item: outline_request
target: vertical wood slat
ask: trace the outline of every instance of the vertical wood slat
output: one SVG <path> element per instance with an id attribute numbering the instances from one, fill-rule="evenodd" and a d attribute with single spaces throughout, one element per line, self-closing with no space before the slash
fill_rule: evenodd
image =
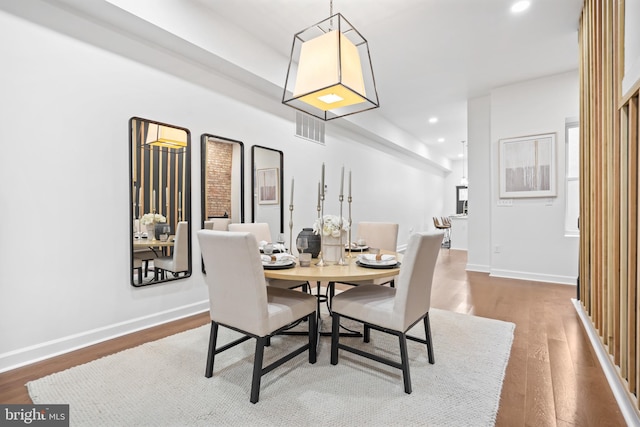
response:
<path id="1" fill-rule="evenodd" d="M 629 172 L 629 161 L 621 162 L 620 175 L 620 190 L 621 194 L 620 203 L 620 282 L 620 327 L 619 331 L 620 337 L 620 359 L 618 363 L 621 371 L 620 373 L 623 378 L 628 380 L 629 362 L 628 352 L 629 344 L 628 336 L 629 314 L 629 301 L 628 296 L 629 290 L 628 275 L 629 261 L 628 257 L 629 237 L 629 220 L 628 201 L 629 187 L 628 182 Z M 628 134 L 627 130 L 628 122 L 628 108 L 624 107 L 621 111 L 620 124 L 620 159 L 629 159 L 628 150 Z"/>
<path id="2" fill-rule="evenodd" d="M 629 124 L 628 132 L 629 150 L 630 172 L 630 197 L 628 202 L 633 214 L 630 218 L 630 236 L 633 236 L 633 241 L 629 245 L 629 257 L 631 266 L 628 280 L 634 284 L 629 286 L 630 291 L 628 296 L 629 316 L 630 327 L 628 332 L 630 345 L 629 351 L 630 357 L 629 387 L 631 391 L 637 394 L 640 383 L 640 343 L 637 336 L 640 329 L 637 303 L 638 293 L 638 242 L 639 220 L 637 207 L 639 186 L 638 167 L 639 163 L 638 136 L 638 97 L 633 97 L 629 103 Z"/>

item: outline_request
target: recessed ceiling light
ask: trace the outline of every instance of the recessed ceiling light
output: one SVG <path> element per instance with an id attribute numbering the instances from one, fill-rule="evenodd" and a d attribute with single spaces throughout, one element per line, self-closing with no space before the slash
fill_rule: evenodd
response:
<path id="1" fill-rule="evenodd" d="M 526 0 L 521 0 L 523 1 L 518 1 L 513 4 L 510 9 L 512 13 L 519 13 L 529 8 L 530 4 L 530 1 Z"/>
<path id="2" fill-rule="evenodd" d="M 437 142 L 440 143 L 442 143 L 446 140 L 443 138 L 438 138 Z"/>
<path id="3" fill-rule="evenodd" d="M 433 123 L 437 123 L 438 122 L 438 118 L 436 117 L 430 117 L 428 121 L 433 124 Z"/>

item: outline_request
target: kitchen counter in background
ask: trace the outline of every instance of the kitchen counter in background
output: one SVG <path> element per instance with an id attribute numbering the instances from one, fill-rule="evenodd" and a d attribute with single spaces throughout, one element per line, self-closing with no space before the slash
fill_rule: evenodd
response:
<path id="1" fill-rule="evenodd" d="M 467 231 L 468 224 L 467 220 L 468 216 L 466 215 L 450 215 L 451 225 L 451 249 L 462 250 L 468 250 L 468 229 Z"/>

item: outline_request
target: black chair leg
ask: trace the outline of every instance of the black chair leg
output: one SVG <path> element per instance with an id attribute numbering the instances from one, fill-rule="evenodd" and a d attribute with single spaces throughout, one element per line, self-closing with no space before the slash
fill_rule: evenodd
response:
<path id="1" fill-rule="evenodd" d="M 434 364 L 435 362 L 432 339 L 431 334 L 430 322 L 429 317 L 429 313 L 427 313 L 423 321 L 424 321 L 425 330 L 425 334 L 427 345 L 428 359 L 430 364 Z"/>
<path id="2" fill-rule="evenodd" d="M 253 373 L 250 400 L 251 403 L 257 403 L 259 399 L 260 387 L 262 372 L 262 368 L 264 352 L 264 348 L 267 341 L 269 337 L 260 337 L 256 339 L 255 355 L 254 362 Z"/>
<path id="3" fill-rule="evenodd" d="M 309 345 L 309 363 L 315 364 L 317 360 L 317 340 L 318 336 L 317 327 L 317 317 L 315 312 L 307 316 L 309 332 L 308 331 Z"/>
<path id="4" fill-rule="evenodd" d="M 363 337 L 363 341 L 367 343 L 370 342 L 370 328 L 369 326 L 365 324 L 364 326 Z"/>
<path id="5" fill-rule="evenodd" d="M 400 350 L 402 370 L 404 382 L 405 393 L 410 394 L 412 393 L 411 384 L 411 380 L 410 376 L 408 354 L 407 347 L 406 338 L 405 334 L 398 334 Z"/>
<path id="6" fill-rule="evenodd" d="M 212 321 L 211 326 L 208 352 L 206 368 L 205 377 L 211 378 L 213 374 L 213 370 L 215 354 L 217 338 L 218 328 L 219 325 L 216 322 Z"/>
<path id="7" fill-rule="evenodd" d="M 334 312 L 332 315 L 332 324 L 331 347 L 331 365 L 338 365 L 338 351 L 339 335 L 340 319 L 340 315 Z"/>

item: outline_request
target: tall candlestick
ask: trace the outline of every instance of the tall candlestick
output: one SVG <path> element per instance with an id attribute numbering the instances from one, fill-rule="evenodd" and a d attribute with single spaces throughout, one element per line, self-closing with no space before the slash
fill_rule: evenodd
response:
<path id="1" fill-rule="evenodd" d="M 322 194 L 324 195 L 325 189 L 325 165 L 323 162 L 322 166 L 321 181 Z"/>
<path id="2" fill-rule="evenodd" d="M 157 210 L 156 199 L 156 195 L 155 188 L 152 193 L 152 200 L 151 204 L 154 210 Z"/>
<path id="3" fill-rule="evenodd" d="M 351 197 L 352 195 L 352 174 L 351 170 L 349 170 L 348 181 L 348 197 Z"/>
<path id="4" fill-rule="evenodd" d="M 318 182 L 318 195 L 317 204 L 317 208 L 318 212 L 320 210 L 321 196 L 321 184 L 322 183 Z"/>
<path id="5" fill-rule="evenodd" d="M 293 205 L 294 187 L 294 178 L 292 178 L 291 185 L 291 190 L 290 205 Z"/>
<path id="6" fill-rule="evenodd" d="M 168 205 L 169 205 L 169 191 L 168 187 L 165 187 L 165 204 Z"/>
<path id="7" fill-rule="evenodd" d="M 341 171 L 340 187 L 340 191 L 339 195 L 342 196 L 343 196 L 344 178 L 344 166 L 342 166 Z"/>

